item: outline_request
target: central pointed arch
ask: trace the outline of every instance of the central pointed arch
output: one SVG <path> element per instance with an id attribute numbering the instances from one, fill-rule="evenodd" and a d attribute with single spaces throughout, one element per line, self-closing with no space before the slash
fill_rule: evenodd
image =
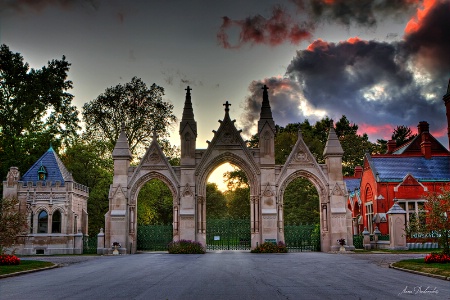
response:
<path id="1" fill-rule="evenodd" d="M 247 160 L 236 154 L 232 152 L 227 151 L 211 159 L 198 170 L 196 171 L 197 177 L 197 194 L 201 196 L 205 196 L 206 189 L 206 185 L 208 177 L 214 170 L 216 168 L 222 164 L 227 162 L 237 166 L 245 173 L 249 182 L 250 190 L 250 195 L 258 195 L 260 188 L 258 182 L 259 174 L 259 170 L 253 168 L 253 167 Z"/>

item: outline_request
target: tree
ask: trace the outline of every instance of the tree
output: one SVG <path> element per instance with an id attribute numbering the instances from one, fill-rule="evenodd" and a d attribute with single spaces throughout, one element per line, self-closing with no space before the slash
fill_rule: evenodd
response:
<path id="1" fill-rule="evenodd" d="M 3 254 L 6 249 L 13 247 L 17 240 L 19 234 L 24 233 L 27 229 L 26 215 L 25 208 L 19 206 L 19 202 L 17 198 L 13 197 L 7 197 L 0 200 L 0 255 Z M 14 249 L 11 250 L 14 252 Z"/>
<path id="2" fill-rule="evenodd" d="M 231 218 L 238 219 L 243 219 L 250 218 L 250 189 L 247 187 L 238 187 L 233 190 L 228 190 L 224 193 L 227 200 L 228 214 Z"/>
<path id="3" fill-rule="evenodd" d="M 62 60 L 53 60 L 40 69 L 30 69 L 28 63 L 24 62 L 20 53 L 14 53 L 5 45 L 0 45 L 0 159 L 2 163 L 0 167 L 0 176 L 4 179 L 10 166 L 17 166 L 21 170 L 27 170 L 50 146 L 50 142 L 56 150 L 62 144 L 69 144 L 77 134 L 78 127 L 78 111 L 71 104 L 73 96 L 67 92 L 72 86 L 72 82 L 67 79 L 70 64 L 63 55 Z"/>
<path id="4" fill-rule="evenodd" d="M 228 191 L 229 190 L 234 190 L 237 188 L 243 188 L 248 187 L 248 180 L 244 171 L 237 167 L 232 165 L 233 169 L 232 171 L 228 171 L 223 174 L 224 182 L 226 182 Z"/>
<path id="5" fill-rule="evenodd" d="M 142 154 L 143 150 L 150 145 L 154 129 L 162 140 L 168 136 L 170 127 L 176 120 L 176 116 L 172 114 L 173 109 L 173 105 L 167 102 L 163 101 L 164 89 L 154 83 L 150 88 L 139 78 L 133 77 L 130 83 L 120 84 L 114 87 L 107 88 L 105 92 L 83 106 L 83 118 L 86 124 L 86 137 L 93 140 L 101 140 L 107 142 L 111 152 L 113 150 L 116 141 L 120 133 L 122 124 L 124 123 L 132 155 Z"/>
<path id="6" fill-rule="evenodd" d="M 285 223 L 289 224 L 298 224 L 302 223 L 315 224 L 319 223 L 319 218 L 320 214 L 319 209 L 319 196 L 315 187 L 307 178 L 298 178 L 290 182 L 285 191 L 283 196 L 284 218 Z"/>
<path id="7" fill-rule="evenodd" d="M 354 174 L 354 168 L 357 166 L 362 166 L 364 159 L 364 155 L 366 151 L 373 152 L 371 151 L 377 147 L 370 142 L 366 133 L 360 135 L 357 133 L 358 127 L 356 124 L 351 124 L 344 114 L 336 124 L 336 133 L 338 137 L 344 152 L 342 159 L 343 173 L 344 176 L 350 176 Z"/>
<path id="8" fill-rule="evenodd" d="M 440 193 L 434 192 L 430 192 L 426 197 L 427 202 L 425 203 L 424 207 L 426 214 L 426 219 L 424 227 L 425 232 L 430 234 L 437 235 L 444 254 L 450 254 L 450 219 L 449 221 L 450 213 L 450 190 L 448 187 L 442 189 Z"/>
<path id="9" fill-rule="evenodd" d="M 165 183 L 157 179 L 152 179 L 145 184 L 140 190 L 137 201 L 137 225 L 173 224 L 173 197 L 171 192 Z"/>
<path id="10" fill-rule="evenodd" d="M 391 137 L 392 139 L 396 141 L 396 145 L 397 147 L 411 140 L 415 137 L 416 137 L 416 134 L 413 134 L 410 128 L 406 126 L 402 125 L 400 125 L 395 128 Z"/>
<path id="11" fill-rule="evenodd" d="M 79 139 L 67 148 L 65 152 L 61 155 L 61 159 L 66 167 L 72 174 L 75 181 L 89 187 L 89 197 L 87 202 L 89 217 L 89 223 L 88 227 L 90 236 L 95 236 L 99 233 L 100 228 L 104 228 L 105 216 L 109 207 L 109 188 L 112 183 L 113 175 L 113 166 L 109 151 L 104 142 L 98 141 L 87 141 Z"/>
<path id="12" fill-rule="evenodd" d="M 218 188 L 216 183 L 207 183 L 206 190 L 206 211 L 208 219 L 218 219 L 225 218 L 228 214 L 227 207 L 227 203 L 224 195 Z"/>

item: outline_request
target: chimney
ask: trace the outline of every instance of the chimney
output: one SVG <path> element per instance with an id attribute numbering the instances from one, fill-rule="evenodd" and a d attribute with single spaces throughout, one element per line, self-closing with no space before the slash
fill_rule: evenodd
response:
<path id="1" fill-rule="evenodd" d="M 447 91 L 447 93 L 443 96 L 443 100 L 445 104 L 446 108 L 446 112 L 447 120 L 449 145 L 449 150 L 450 148 L 450 78 L 449 80 Z"/>
<path id="2" fill-rule="evenodd" d="M 396 144 L 396 140 L 389 140 L 387 143 L 387 154 L 392 154 L 396 148 L 397 146 Z"/>
<path id="3" fill-rule="evenodd" d="M 419 122 L 419 123 L 417 127 L 418 127 L 418 133 L 419 137 L 423 132 L 429 132 L 429 125 L 426 121 L 423 121 Z"/>
<path id="4" fill-rule="evenodd" d="M 363 168 L 360 166 L 356 166 L 354 170 L 354 177 L 357 178 L 362 178 Z"/>
<path id="5" fill-rule="evenodd" d="M 421 140 L 421 145 L 420 143 L 422 155 L 424 155 L 426 159 L 430 159 L 431 157 L 431 146 L 429 130 L 429 124 L 425 121 L 421 121 L 418 125 L 418 135 L 420 136 Z"/>

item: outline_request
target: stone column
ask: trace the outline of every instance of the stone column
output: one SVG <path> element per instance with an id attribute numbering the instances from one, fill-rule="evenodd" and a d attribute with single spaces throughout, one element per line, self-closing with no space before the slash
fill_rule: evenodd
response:
<path id="1" fill-rule="evenodd" d="M 371 249 L 370 238 L 370 232 L 366 229 L 368 228 L 364 227 L 364 231 L 362 233 L 364 237 L 363 240 L 363 246 L 365 250 L 369 250 Z"/>
<path id="2" fill-rule="evenodd" d="M 105 235 L 103 231 L 103 228 L 101 228 L 99 234 L 97 236 L 97 254 L 104 254 L 105 242 Z"/>
<path id="3" fill-rule="evenodd" d="M 389 230 L 390 242 L 389 249 L 396 250 L 407 250 L 408 248 L 406 243 L 405 224 L 405 219 L 406 211 L 401 208 L 397 203 L 397 199 L 394 199 L 394 204 L 387 213 L 389 217 Z"/>

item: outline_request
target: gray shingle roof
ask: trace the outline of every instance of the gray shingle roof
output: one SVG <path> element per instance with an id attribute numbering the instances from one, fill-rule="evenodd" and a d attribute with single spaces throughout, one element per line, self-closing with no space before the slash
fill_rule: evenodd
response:
<path id="1" fill-rule="evenodd" d="M 71 174 L 64 165 L 58 156 L 55 152 L 51 146 L 47 152 L 43 154 L 27 172 L 22 176 L 21 181 L 26 182 L 32 181 L 34 185 L 38 180 L 38 171 L 41 166 L 44 166 L 47 173 L 47 177 L 45 181 L 51 181 L 54 185 L 56 181 L 60 181 L 62 186 L 67 181 L 74 181 Z"/>
<path id="2" fill-rule="evenodd" d="M 422 157 L 407 156 L 403 157 L 372 157 L 370 159 L 374 174 L 378 173 L 380 181 L 401 181 L 408 174 L 410 174 L 420 181 L 450 181 L 450 156 L 445 156 L 433 157 L 429 159 Z"/>
<path id="3" fill-rule="evenodd" d="M 347 187 L 348 192 L 349 191 L 353 191 L 358 188 L 360 187 L 361 178 L 344 178 L 344 181 Z"/>

